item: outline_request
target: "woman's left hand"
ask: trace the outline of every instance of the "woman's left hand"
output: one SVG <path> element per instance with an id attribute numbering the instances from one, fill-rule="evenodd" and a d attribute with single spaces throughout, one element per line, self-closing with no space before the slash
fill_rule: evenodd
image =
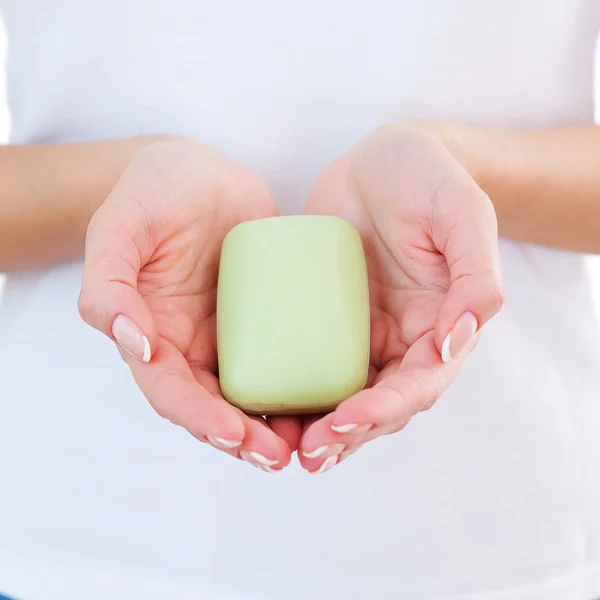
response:
<path id="1" fill-rule="evenodd" d="M 492 202 L 435 134 L 424 125 L 389 125 L 378 130 L 325 170 L 316 181 L 307 204 L 306 213 L 337 215 L 353 223 L 360 232 L 365 249 L 369 276 L 371 313 L 371 351 L 369 379 L 365 389 L 345 401 L 333 413 L 305 425 L 298 453 L 303 466 L 311 472 L 323 472 L 358 449 L 364 443 L 380 436 L 401 430 L 414 415 L 431 407 L 457 375 L 466 355 L 474 346 L 481 327 L 500 310 L 503 300 L 496 217 Z"/>

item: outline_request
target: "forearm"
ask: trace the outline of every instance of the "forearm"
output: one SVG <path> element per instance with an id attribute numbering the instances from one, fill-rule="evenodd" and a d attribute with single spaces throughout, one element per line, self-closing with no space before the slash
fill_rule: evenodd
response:
<path id="1" fill-rule="evenodd" d="M 544 130 L 484 128 L 450 125 L 444 125 L 440 130 L 446 144 L 493 201 L 498 216 L 500 236 L 558 248 L 583 252 L 600 253 L 600 127 L 588 126 Z"/>
<path id="2" fill-rule="evenodd" d="M 155 139 L 150 136 L 98 142 L 64 144 L 10 145 L 0 147 L 0 272 L 46 266 L 81 257 L 83 253 L 86 228 L 90 218 L 106 197 L 137 150 Z"/>

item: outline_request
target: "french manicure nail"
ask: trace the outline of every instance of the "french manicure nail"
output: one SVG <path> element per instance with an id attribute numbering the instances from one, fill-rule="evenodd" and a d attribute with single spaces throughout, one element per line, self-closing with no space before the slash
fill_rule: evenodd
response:
<path id="1" fill-rule="evenodd" d="M 327 445 L 323 445 L 314 450 L 309 452 L 305 451 L 302 452 L 303 456 L 307 458 L 317 458 L 319 457 L 326 452 L 329 446 Z"/>
<path id="2" fill-rule="evenodd" d="M 442 345 L 441 354 L 442 360 L 445 364 L 460 354 L 464 348 L 468 346 L 478 329 L 478 322 L 475 316 L 470 312 L 466 312 L 461 315 L 447 335 Z"/>
<path id="3" fill-rule="evenodd" d="M 343 425 L 331 425 L 331 429 L 336 432 L 339 433 L 346 433 L 351 431 L 358 427 L 358 425 L 356 424 L 347 424 Z"/>
<path id="4" fill-rule="evenodd" d="M 271 468 L 271 467 L 264 465 L 257 465 L 257 469 L 258 468 L 268 473 L 273 473 L 277 472 L 276 470 Z"/>
<path id="5" fill-rule="evenodd" d="M 318 470 L 311 473 L 315 474 L 321 474 L 327 471 L 337 464 L 340 455 L 335 455 L 326 459 L 322 464 Z"/>
<path id="6" fill-rule="evenodd" d="M 220 449 L 233 449 L 239 447 L 242 443 L 241 439 L 240 441 L 229 440 L 219 437 L 214 438 L 209 436 L 207 439 L 214 446 Z"/>
<path id="7" fill-rule="evenodd" d="M 112 334 L 121 347 L 130 354 L 146 363 L 150 361 L 151 355 L 151 347 L 148 339 L 137 324 L 127 316 L 120 314 L 114 320 L 112 326 Z"/>
<path id="8" fill-rule="evenodd" d="M 332 430 L 337 433 L 348 433 L 350 432 L 355 435 L 360 435 L 369 431 L 373 426 L 372 424 L 365 424 L 361 425 L 354 423 L 353 424 L 337 425 L 331 425 Z"/>
<path id="9" fill-rule="evenodd" d="M 255 451 L 251 451 L 241 450 L 240 455 L 245 461 L 256 464 L 270 467 L 278 463 L 278 460 L 271 460 L 267 458 L 263 455 Z"/>
<path id="10" fill-rule="evenodd" d="M 338 444 L 324 445 L 311 452 L 303 451 L 302 453 L 304 457 L 312 459 L 317 458 L 327 453 L 329 456 L 338 455 L 343 452 L 346 446 L 340 443 Z"/>

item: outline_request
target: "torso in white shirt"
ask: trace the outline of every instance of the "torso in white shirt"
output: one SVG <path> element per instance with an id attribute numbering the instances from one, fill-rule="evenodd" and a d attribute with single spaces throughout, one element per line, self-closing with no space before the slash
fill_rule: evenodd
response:
<path id="1" fill-rule="evenodd" d="M 76 308 L 81 264 L 10 277 L 0 323 L 0 591 L 27 600 L 171 599 L 286 600 L 590 600 L 600 592 L 600 358 L 584 272 L 578 256 L 505 241 L 501 242 L 508 299 L 504 312 L 489 325 L 459 380 L 431 411 L 418 417 L 406 431 L 371 444 L 324 477 L 307 477 L 295 463 L 281 475 L 268 475 L 213 451 L 154 415 L 138 391 L 112 343 L 80 322 Z M 284 213 L 299 212 L 315 173 L 365 134 L 384 122 L 421 117 L 455 119 L 481 124 L 546 125 L 592 121 L 592 60 L 600 9 L 597 0 L 397 0 L 292 2 L 227 0 L 1 0 L 9 36 L 9 89 L 15 142 L 97 139 L 153 132 L 191 134 L 249 164 L 267 178 Z"/>

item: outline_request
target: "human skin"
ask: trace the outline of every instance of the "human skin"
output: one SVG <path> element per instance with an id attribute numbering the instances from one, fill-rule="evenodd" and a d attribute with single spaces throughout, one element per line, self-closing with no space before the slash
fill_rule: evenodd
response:
<path id="1" fill-rule="evenodd" d="M 399 431 L 418 413 L 431 407 L 457 375 L 467 352 L 473 345 L 480 330 L 502 307 L 503 295 L 495 211 L 489 198 L 438 137 L 426 130 L 402 126 L 386 126 L 373 133 L 322 172 L 309 195 L 306 210 L 310 213 L 337 215 L 353 223 L 361 235 L 365 249 L 369 279 L 371 315 L 371 346 L 369 379 L 364 390 L 341 403 L 334 411 L 319 419 L 304 425 L 299 454 L 303 466 L 310 471 L 324 472 L 374 438 Z"/>
<path id="2" fill-rule="evenodd" d="M 197 437 L 269 471 L 284 468 L 297 446 L 303 466 L 312 472 L 325 470 L 372 438 L 401 429 L 414 414 L 428 407 L 453 380 L 482 326 L 502 305 L 502 288 L 497 247 L 496 214 L 502 236 L 569 249 L 599 252 L 600 132 L 594 127 L 547 130 L 503 130 L 431 122 L 385 125 L 323 171 L 308 198 L 307 212 L 340 215 L 354 223 L 362 234 L 370 266 L 373 323 L 371 376 L 366 390 L 341 404 L 336 411 L 320 419 L 269 419 L 269 424 L 236 411 L 220 397 L 214 339 L 214 288 L 220 243 L 226 232 L 238 222 L 277 213 L 267 185 L 251 171 L 193 140 L 174 138 L 137 138 L 79 145 L 7 146 L 0 153 L 0 175 L 6 180 L 0 208 L 10 219 L 0 219 L 0 269 L 9 270 L 52 264 L 80 256 L 86 228 L 91 215 L 80 307 L 85 319 L 133 353 L 121 352 L 142 389 L 158 412 Z"/>
<path id="3" fill-rule="evenodd" d="M 24 269 L 49 267 L 66 261 L 82 258 L 87 227 L 93 214 L 102 203 L 137 151 L 160 140 L 164 136 L 141 136 L 137 137 L 94 142 L 53 144 L 9 145 L 0 146 L 0 267 L 0 272 L 10 272 Z"/>
<path id="4" fill-rule="evenodd" d="M 428 131 L 438 137 L 494 202 L 501 236 L 559 248 L 595 253 L 600 251 L 600 128 L 591 125 L 553 129 L 514 129 L 477 127 L 432 121 L 403 125 Z M 82 257 L 86 230 L 90 219 L 139 149 L 170 136 L 142 136 L 98 142 L 54 144 L 0 145 L 0 272 L 49 266 Z"/>

